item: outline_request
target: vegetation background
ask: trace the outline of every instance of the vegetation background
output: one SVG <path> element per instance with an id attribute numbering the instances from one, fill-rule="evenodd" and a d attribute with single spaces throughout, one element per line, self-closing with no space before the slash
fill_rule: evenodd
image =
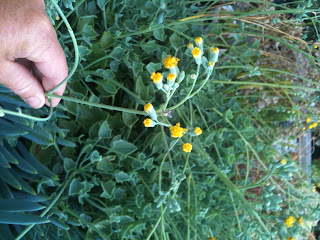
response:
<path id="1" fill-rule="evenodd" d="M 312 234 L 320 215 L 316 186 L 320 180 L 316 173 L 311 179 L 298 166 L 298 140 L 307 130 L 317 134 L 319 89 L 319 22 L 318 18 L 320 1 L 245 1 L 111 0 L 47 0 L 47 12 L 54 25 L 70 66 L 70 78 L 63 102 L 51 114 L 49 109 L 32 110 L 7 89 L 0 87 L 0 239 L 169 239 L 315 239 Z M 150 78 L 153 72 L 168 74 L 162 63 L 167 54 L 179 58 L 179 76 L 185 71 L 185 78 L 171 90 L 171 98 L 157 87 Z M 146 103 L 152 103 L 162 123 L 147 129 L 143 123 L 148 114 L 143 110 Z M 201 65 L 197 64 L 188 45 L 198 37 L 202 37 L 204 54 Z M 219 57 L 211 74 L 208 62 L 210 46 L 219 48 Z M 189 131 L 181 138 L 172 138 L 169 126 L 178 123 Z M 182 146 L 185 142 L 192 143 L 192 152 L 184 152 Z M 40 121 L 27 116 L 45 116 L 49 114 L 50 120 Z M 202 135 L 192 136 L 194 127 L 202 128 Z"/>

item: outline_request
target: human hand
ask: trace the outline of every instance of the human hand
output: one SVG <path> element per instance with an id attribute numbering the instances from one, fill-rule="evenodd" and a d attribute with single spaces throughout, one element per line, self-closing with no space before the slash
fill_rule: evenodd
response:
<path id="1" fill-rule="evenodd" d="M 56 33 L 47 15 L 46 14 L 44 0 L 0 0 L 0 84 L 6 86 L 23 99 L 33 108 L 39 108 L 48 103 L 45 99 L 44 92 L 50 91 L 67 77 L 68 71 L 65 55 L 57 39 Z M 55 94 L 62 95 L 67 84 L 63 84 L 59 89 L 55 91 Z M 58 105 L 60 99 L 54 97 L 51 102 L 54 107 Z"/>

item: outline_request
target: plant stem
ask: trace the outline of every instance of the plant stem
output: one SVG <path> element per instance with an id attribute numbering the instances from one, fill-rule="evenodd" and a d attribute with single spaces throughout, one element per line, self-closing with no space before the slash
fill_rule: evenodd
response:
<path id="1" fill-rule="evenodd" d="M 117 111 L 131 113 L 139 115 L 144 115 L 144 116 L 148 115 L 145 111 L 141 111 L 130 109 L 108 105 L 96 103 L 94 103 L 87 101 L 82 100 L 73 98 L 71 97 L 63 96 L 52 94 L 51 97 L 62 98 L 60 99 L 66 100 L 71 102 L 75 102 L 81 104 L 87 105 L 90 106 L 97 107 L 105 109 Z"/>
<path id="2" fill-rule="evenodd" d="M 72 39 L 73 45 L 74 45 L 75 55 L 75 61 L 72 69 L 67 78 L 63 80 L 63 81 L 50 91 L 48 93 L 49 97 L 51 95 L 59 88 L 70 79 L 75 72 L 79 62 L 79 52 L 77 42 L 73 31 L 66 17 L 55 0 L 51 0 L 51 1 L 55 7 L 62 19 L 65 24 Z"/>

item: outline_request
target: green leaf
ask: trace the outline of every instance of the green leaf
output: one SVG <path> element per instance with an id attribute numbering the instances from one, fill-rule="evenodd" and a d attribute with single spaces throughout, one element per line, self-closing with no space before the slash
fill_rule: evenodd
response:
<path id="1" fill-rule="evenodd" d="M 114 36 L 111 32 L 107 31 L 105 32 L 104 32 L 100 40 L 100 42 L 103 48 L 105 49 L 109 48 L 114 45 L 116 41 Z"/>
<path id="2" fill-rule="evenodd" d="M 154 41 L 150 41 L 142 45 L 141 46 L 142 49 L 146 52 L 150 54 L 151 53 L 158 50 L 159 45 L 153 40 Z"/>
<path id="3" fill-rule="evenodd" d="M 163 28 L 159 29 L 157 29 L 153 31 L 153 34 L 155 38 L 161 41 L 165 41 L 166 39 L 165 32 Z"/>
<path id="4" fill-rule="evenodd" d="M 137 147 L 133 144 L 124 140 L 118 140 L 113 142 L 111 147 L 113 151 L 121 153 L 125 155 L 128 155 L 136 151 L 137 149 Z"/>
<path id="5" fill-rule="evenodd" d="M 103 192 L 100 196 L 104 198 L 111 199 L 115 198 L 114 197 L 115 186 L 115 182 L 111 180 L 108 180 L 110 181 L 101 184 L 103 191 Z"/>
<path id="6" fill-rule="evenodd" d="M 22 190 L 22 188 L 20 184 L 17 180 L 7 169 L 0 167 L 0 178 L 2 178 L 6 183 L 15 188 L 19 190 Z"/>
<path id="7" fill-rule="evenodd" d="M 10 168 L 11 166 L 10 165 L 2 153 L 0 151 L 0 166 L 6 168 Z"/>
<path id="8" fill-rule="evenodd" d="M 66 172 L 72 171 L 74 168 L 75 170 L 76 164 L 72 159 L 65 157 L 64 160 L 64 168 Z"/>
<path id="9" fill-rule="evenodd" d="M 154 72 L 155 72 L 161 69 L 162 67 L 161 63 L 156 63 L 150 62 L 146 67 L 146 68 L 148 71 L 150 75 Z"/>
<path id="10" fill-rule="evenodd" d="M 9 199 L 11 200 L 1 200 L 0 198 L 0 212 L 11 212 L 30 211 L 37 211 L 42 209 L 46 207 L 37 203 L 27 201 L 23 200 Z"/>
<path id="11" fill-rule="evenodd" d="M 224 113 L 224 117 L 225 119 L 229 119 L 229 120 L 233 118 L 233 112 L 229 109 L 225 112 Z"/>
<path id="12" fill-rule="evenodd" d="M 112 172 L 114 169 L 113 164 L 110 162 L 113 161 L 117 158 L 116 157 L 115 155 L 109 155 L 105 157 L 100 161 L 99 161 L 97 165 L 97 169 L 101 170 L 105 172 Z"/>
<path id="13" fill-rule="evenodd" d="M 30 225 L 28 224 L 38 224 L 49 223 L 50 221 L 46 218 L 35 216 L 37 215 L 25 214 L 14 213 L 2 212 L 0 210 L 0 223 L 7 224 Z"/>
<path id="14" fill-rule="evenodd" d="M 100 9 L 104 11 L 105 9 L 106 4 L 111 1 L 109 0 L 97 0 L 97 5 L 98 5 Z"/>
<path id="15" fill-rule="evenodd" d="M 111 132 L 112 134 L 112 130 L 111 130 L 107 121 L 104 121 L 100 127 L 98 134 L 99 138 L 103 139 L 107 138 L 111 138 L 112 137 Z"/>
<path id="16" fill-rule="evenodd" d="M 122 115 L 123 120 L 126 125 L 126 126 L 131 127 L 140 119 L 134 114 L 123 112 Z"/>
<path id="17" fill-rule="evenodd" d="M 172 46 L 175 50 L 177 50 L 182 47 L 185 47 L 184 38 L 180 37 L 178 34 L 174 33 L 170 36 L 169 40 Z"/>
<path id="18" fill-rule="evenodd" d="M 112 51 L 111 56 L 113 58 L 119 61 L 121 61 L 122 58 L 124 53 L 125 53 L 125 49 L 123 49 L 123 48 L 119 46 L 117 47 Z"/>
<path id="19" fill-rule="evenodd" d="M 11 136 L 18 136 L 23 135 L 28 133 L 28 131 L 15 126 L 9 122 L 3 119 L 0 119 L 0 135 Z"/>
<path id="20" fill-rule="evenodd" d="M 98 36 L 100 35 L 93 29 L 92 25 L 85 24 L 82 30 L 81 29 L 81 34 L 86 37 L 90 39 L 93 39 L 97 37 Z"/>
<path id="21" fill-rule="evenodd" d="M 19 155 L 15 149 L 8 146 L 7 145 L 7 149 L 14 158 L 19 162 L 16 166 L 23 171 L 27 172 L 31 174 L 38 174 L 37 170 L 30 164 Z"/>
<path id="22" fill-rule="evenodd" d="M 117 183 L 121 183 L 123 182 L 132 180 L 130 176 L 126 173 L 122 171 L 119 171 L 113 175 L 115 175 L 115 178 Z"/>
<path id="23" fill-rule="evenodd" d="M 144 64 L 140 62 L 134 62 L 132 68 L 133 66 L 133 71 L 135 76 L 137 77 L 141 71 L 142 73 L 143 71 Z"/>

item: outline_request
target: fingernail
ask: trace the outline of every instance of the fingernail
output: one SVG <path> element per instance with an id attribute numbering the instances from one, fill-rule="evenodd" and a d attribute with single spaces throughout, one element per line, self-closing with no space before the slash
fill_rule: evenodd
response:
<path id="1" fill-rule="evenodd" d="M 43 102 L 40 98 L 36 97 L 31 97 L 26 99 L 25 98 L 25 102 L 33 108 L 39 108 L 43 106 Z"/>

